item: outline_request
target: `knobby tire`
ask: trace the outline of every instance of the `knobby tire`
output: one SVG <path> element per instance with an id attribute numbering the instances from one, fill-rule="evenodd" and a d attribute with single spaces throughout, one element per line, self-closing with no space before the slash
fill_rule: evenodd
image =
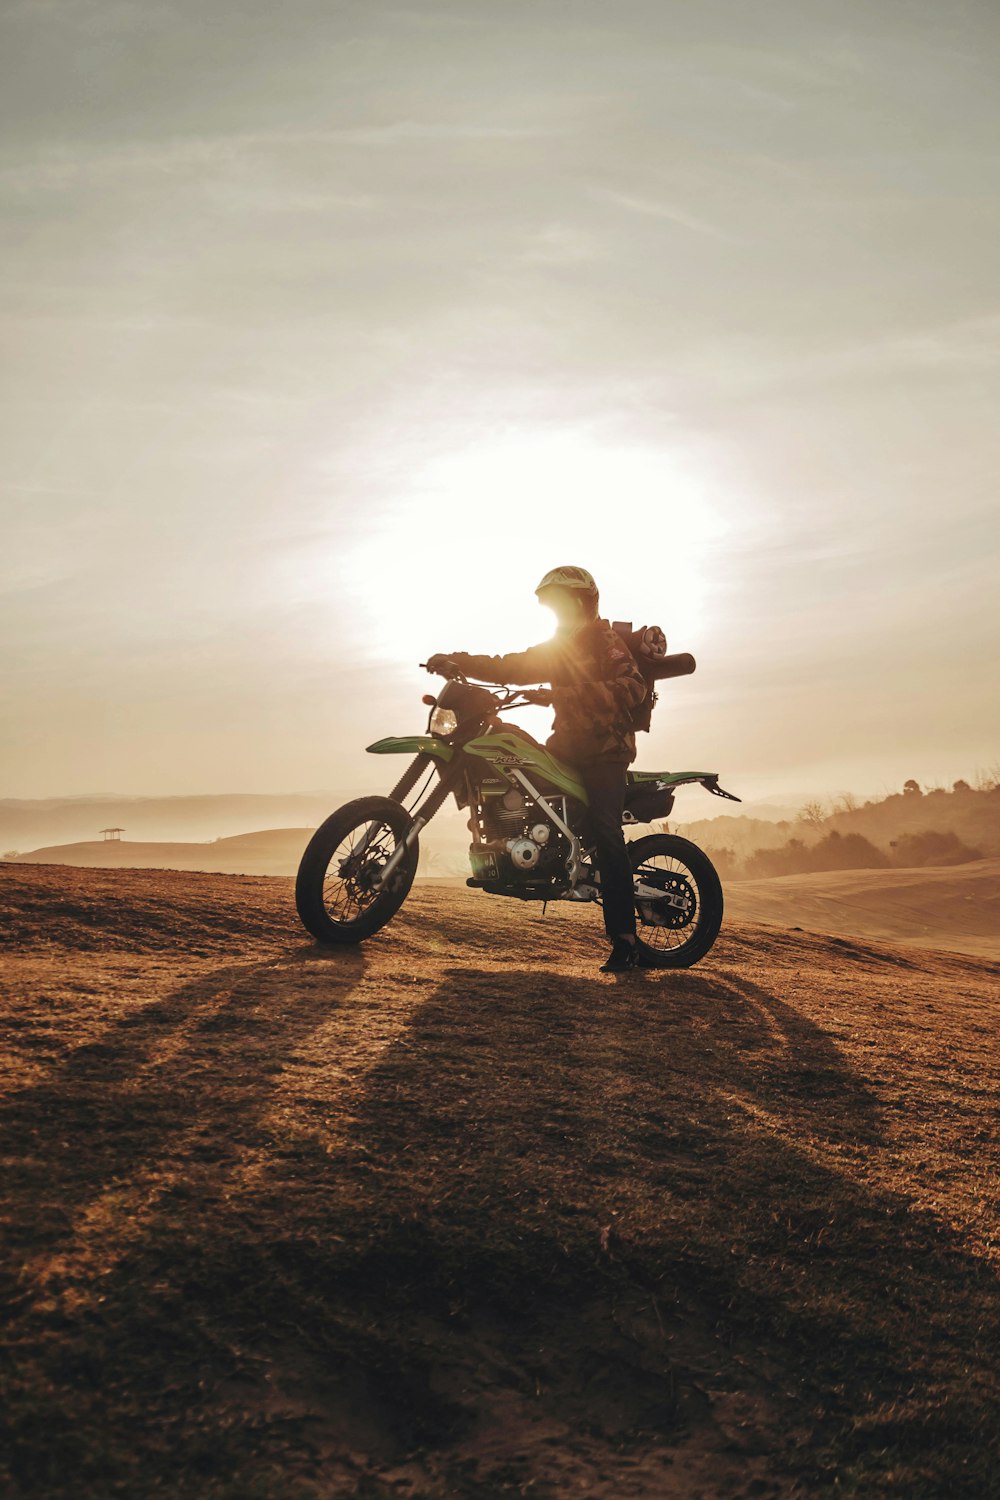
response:
<path id="1" fill-rule="evenodd" d="M 296 908 L 303 925 L 319 942 L 327 944 L 348 944 L 360 942 L 376 933 L 395 915 L 408 893 L 417 869 L 419 850 L 415 841 L 392 876 L 389 888 L 363 902 L 364 891 L 352 907 L 349 882 L 340 879 L 334 866 L 335 856 L 349 846 L 353 835 L 375 824 L 392 836 L 393 847 L 404 839 L 413 821 L 401 804 L 385 797 L 358 798 L 335 811 L 314 833 L 300 860 L 295 889 Z M 350 918 L 330 909 L 332 884 L 344 912 L 356 910 Z M 388 839 L 381 835 L 384 844 L 388 850 Z"/>
<path id="2" fill-rule="evenodd" d="M 660 955 L 665 967 L 687 969 L 706 955 L 714 945 L 722 924 L 724 902 L 721 881 L 710 859 L 697 845 L 676 835 L 668 834 L 654 834 L 628 843 L 627 848 L 634 873 L 646 862 L 660 856 L 670 862 L 680 865 L 694 887 L 697 897 L 697 911 L 690 935 L 674 947 L 666 946 L 663 934 L 672 930 L 643 923 L 637 912 L 639 935 L 652 944 Z"/>

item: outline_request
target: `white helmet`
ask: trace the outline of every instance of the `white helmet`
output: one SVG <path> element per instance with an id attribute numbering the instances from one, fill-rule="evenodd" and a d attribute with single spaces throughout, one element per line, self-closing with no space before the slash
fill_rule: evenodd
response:
<path id="1" fill-rule="evenodd" d="M 585 569 L 574 566 L 561 566 L 550 570 L 544 576 L 535 591 L 537 596 L 549 588 L 559 588 L 582 591 L 592 596 L 595 602 L 598 596 L 597 585 L 592 575 Z"/>

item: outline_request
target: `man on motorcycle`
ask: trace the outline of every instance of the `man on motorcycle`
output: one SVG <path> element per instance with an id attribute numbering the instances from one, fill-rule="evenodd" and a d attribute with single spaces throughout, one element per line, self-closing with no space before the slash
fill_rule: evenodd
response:
<path id="1" fill-rule="evenodd" d="M 628 648 L 598 612 L 598 590 L 592 575 L 585 569 L 568 565 L 548 571 L 535 591 L 540 602 L 554 612 L 558 626 L 552 639 L 524 651 L 498 656 L 447 653 L 430 657 L 426 666 L 433 672 L 452 662 L 466 675 L 501 684 L 550 683 L 554 722 L 547 748 L 558 758 L 576 766 L 588 794 L 590 831 L 600 874 L 605 926 L 613 950 L 601 969 L 604 973 L 663 966 L 659 953 L 637 938 L 632 872 L 621 824 L 629 766 L 637 754 L 631 713 L 645 698 L 646 684 Z"/>

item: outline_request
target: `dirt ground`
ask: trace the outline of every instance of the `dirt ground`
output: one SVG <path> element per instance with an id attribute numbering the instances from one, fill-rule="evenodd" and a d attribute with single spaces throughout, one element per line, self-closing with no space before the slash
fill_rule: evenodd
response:
<path id="1" fill-rule="evenodd" d="M 537 909 L 448 886 L 418 885 L 395 923 L 359 950 L 323 951 L 298 928 L 287 879 L 0 865 L 4 1330 L 0 1376 L 0 1491 L 11 1500 L 148 1496 L 182 1500 L 308 1500 L 597 1496 L 601 1499 L 1000 1496 L 997 1173 L 1000 965 L 913 947 L 729 923 L 710 956 L 691 972 L 603 977 L 594 912 Z"/>
<path id="2" fill-rule="evenodd" d="M 898 869 L 831 871 L 729 883 L 726 896 L 730 913 L 744 921 L 872 940 L 908 943 L 939 950 L 953 951 L 1000 962 L 1000 858 L 953 866 Z"/>

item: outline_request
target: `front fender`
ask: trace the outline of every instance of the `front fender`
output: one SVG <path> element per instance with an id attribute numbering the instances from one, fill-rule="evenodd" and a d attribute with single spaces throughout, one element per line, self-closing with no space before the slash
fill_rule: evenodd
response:
<path id="1" fill-rule="evenodd" d="M 367 753 L 384 754 L 427 754 L 445 763 L 450 762 L 454 754 L 454 747 L 446 742 L 432 735 L 416 735 L 404 737 L 386 737 L 366 747 Z"/>

